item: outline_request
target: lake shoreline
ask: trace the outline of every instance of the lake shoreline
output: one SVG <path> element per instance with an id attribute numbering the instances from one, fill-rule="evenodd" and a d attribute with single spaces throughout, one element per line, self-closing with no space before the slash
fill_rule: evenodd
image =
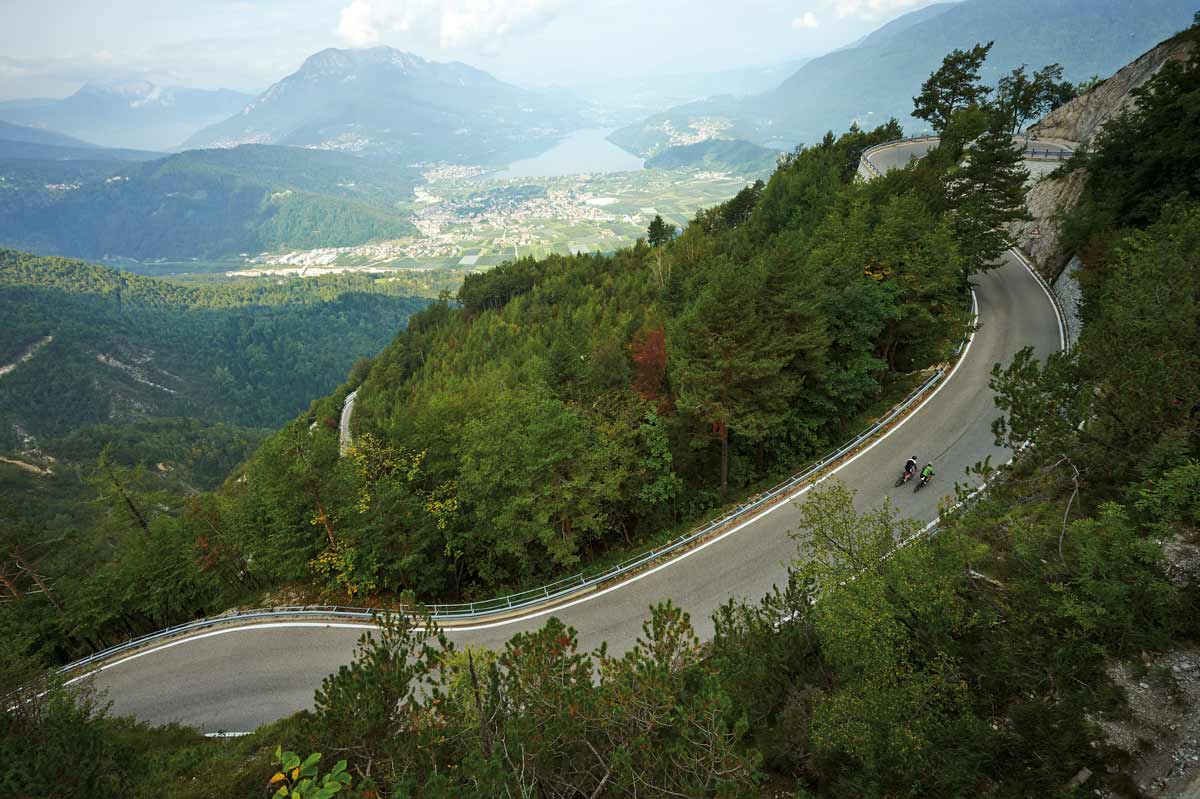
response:
<path id="1" fill-rule="evenodd" d="M 527 178 L 559 177 L 573 175 L 637 171 L 644 168 L 645 161 L 610 142 L 607 138 L 614 128 L 585 128 L 571 133 L 552 148 L 537 156 L 516 161 L 502 169 L 479 175 L 488 180 L 505 180 Z"/>

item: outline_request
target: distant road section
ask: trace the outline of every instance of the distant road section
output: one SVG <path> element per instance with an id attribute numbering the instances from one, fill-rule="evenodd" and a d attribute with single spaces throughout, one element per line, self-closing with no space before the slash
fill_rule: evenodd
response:
<path id="1" fill-rule="evenodd" d="M 352 443 L 350 427 L 350 422 L 357 393 L 357 388 L 345 398 L 340 420 L 339 431 L 339 452 L 344 455 Z"/>
<path id="2" fill-rule="evenodd" d="M 909 139 L 882 145 L 871 149 L 864 153 L 863 161 L 867 162 L 881 174 L 892 170 L 907 167 L 912 160 L 921 158 L 938 145 L 939 139 L 934 136 L 925 138 Z M 868 179 L 874 176 L 869 172 L 864 175 L 860 164 L 859 174 Z"/>
<path id="3" fill-rule="evenodd" d="M 922 158 L 939 144 L 939 138 L 930 136 L 896 141 L 870 148 L 864 153 L 858 172 L 861 177 L 867 180 L 892 170 L 907 167 L 912 160 Z M 1051 168 L 1060 161 L 1069 158 L 1074 152 L 1070 146 L 1062 142 L 1029 138 L 1023 135 L 1014 136 L 1014 142 L 1024 147 L 1026 161 L 1047 161 Z"/>
<path id="4" fill-rule="evenodd" d="M 990 384 L 992 364 L 1009 361 L 1018 350 L 1031 345 L 1042 358 L 1062 348 L 1062 328 L 1047 289 L 1014 254 L 1008 253 L 999 267 L 974 278 L 979 326 L 954 369 L 910 415 L 830 471 L 857 492 L 856 507 L 864 511 L 888 497 L 903 516 L 925 522 L 937 519 L 942 498 L 953 497 L 954 482 L 970 466 L 990 456 L 992 463 L 1003 463 L 1011 453 L 997 446 L 990 426 L 997 413 Z M 208 731 L 246 731 L 312 705 L 313 694 L 323 678 L 351 659 L 356 641 L 370 624 L 298 619 L 256 624 L 232 621 L 230 625 L 151 645 L 105 664 L 95 677 L 97 687 L 107 690 L 115 711 L 155 723 L 180 722 Z M 606 641 L 614 654 L 626 651 L 636 642 L 651 605 L 669 598 L 690 612 L 697 634 L 708 639 L 713 633 L 712 613 L 731 598 L 756 600 L 786 580 L 797 545 L 792 536 L 798 525 L 806 488 L 680 555 L 618 581 L 562 600 L 553 606 L 463 621 L 445 631 L 456 644 L 500 649 L 514 633 L 540 627 L 551 614 L 578 630 L 580 651 L 589 651 Z M 919 495 L 906 487 L 894 488 L 894 479 L 910 454 L 938 465 L 938 483 Z M 902 143 L 885 150 L 882 167 L 902 166 L 934 145 L 933 140 Z M 342 412 L 342 441 L 347 442 L 354 394 L 349 395 Z"/>

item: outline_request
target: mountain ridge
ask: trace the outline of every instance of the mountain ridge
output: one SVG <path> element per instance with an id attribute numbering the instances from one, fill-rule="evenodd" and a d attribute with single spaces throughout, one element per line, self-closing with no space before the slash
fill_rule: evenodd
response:
<path id="1" fill-rule="evenodd" d="M 985 82 L 993 84 L 1000 75 L 1024 62 L 1035 68 L 1054 62 L 1062 63 L 1066 80 L 1083 81 L 1095 75 L 1109 75 L 1190 23 L 1195 6 L 1188 0 L 1164 0 L 1151 8 L 1124 0 L 965 0 L 930 14 L 926 8 L 908 14 L 867 37 L 858 47 L 840 50 L 810 61 L 772 91 L 736 102 L 726 98 L 677 107 L 614 132 L 611 141 L 642 156 L 651 155 L 672 142 L 672 132 L 707 128 L 718 130 L 717 136 L 744 138 L 757 143 L 786 147 L 818 140 L 827 130 L 844 128 L 853 122 L 871 127 L 895 116 L 907 130 L 922 130 L 924 123 L 912 119 L 910 99 L 948 51 L 994 40 L 995 44 L 982 72 Z M 871 39 L 890 28 L 891 34 Z"/>
<path id="2" fill-rule="evenodd" d="M 19 125 L 0 121 L 0 140 L 64 147 L 99 149 L 98 145 L 45 128 Z"/>
<path id="3" fill-rule="evenodd" d="M 206 90 L 175 86 L 160 86 L 148 81 L 136 80 L 87 83 L 67 98 L 0 101 L 0 119 L 15 124 L 53 129 L 101 146 L 148 150 L 171 150 L 199 128 L 225 117 L 244 106 L 251 96 L 228 89 Z"/>
<path id="4" fill-rule="evenodd" d="M 328 246 L 359 244 L 377 238 L 391 238 L 412 232 L 411 222 L 398 204 L 406 201 L 416 179 L 412 170 L 348 154 L 269 145 L 245 145 L 232 149 L 192 150 L 143 163 L 108 163 L 97 175 L 89 162 L 78 161 L 78 175 L 37 181 L 37 160 L 18 163 L 35 172 L 20 191 L 0 193 L 0 242 L 7 246 L 49 254 L 91 258 L 174 259 L 196 257 L 222 257 L 286 246 Z M 57 174 L 72 164 L 54 164 Z M 4 170 L 15 171 L 13 161 Z"/>
<path id="5" fill-rule="evenodd" d="M 386 46 L 358 50 L 328 48 L 308 56 L 299 69 L 281 79 L 251 101 L 238 113 L 199 131 L 185 142 L 186 147 L 221 147 L 247 143 L 276 144 L 391 156 L 413 161 L 502 163 L 546 149 L 583 122 L 575 112 L 544 96 L 507 83 L 462 62 L 436 62 Z"/>

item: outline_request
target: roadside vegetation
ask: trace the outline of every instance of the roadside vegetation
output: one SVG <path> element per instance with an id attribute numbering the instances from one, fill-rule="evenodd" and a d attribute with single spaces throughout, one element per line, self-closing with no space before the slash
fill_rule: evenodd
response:
<path id="1" fill-rule="evenodd" d="M 1174 139 L 1198 140 L 1196 64 L 1164 70 L 1077 168 L 1088 168 L 1087 201 L 1069 219 L 1083 240 L 1084 327 L 1076 349 L 1039 364 L 1028 351 L 995 369 L 1001 443 L 1032 443 L 1002 474 L 977 465 L 992 487 L 926 537 L 887 507 L 856 513 L 849 490 L 833 483 L 805 502 L 791 580 L 765 599 L 721 608 L 712 644 L 700 645 L 685 611 L 668 603 L 650 610 L 640 645 L 625 655 L 578 652 L 574 633 L 556 621 L 513 638 L 501 652 L 456 651 L 419 618 L 391 620 L 316 692 L 315 708 L 233 742 L 209 742 L 176 728 L 156 732 L 54 692 L 0 714 L 0 786 L 19 796 L 269 796 L 280 786 L 347 797 L 580 796 L 1013 797 L 1086 795 L 1099 788 L 1136 797 L 1121 769 L 1127 756 L 1106 746 L 1095 719 L 1122 713 L 1122 700 L 1104 665 L 1196 638 L 1197 586 L 1165 560 L 1163 544 L 1195 546 L 1200 514 L 1200 203 L 1183 177 L 1156 208 L 1127 203 L 1142 175 L 1175 174 Z M 794 153 L 765 185 L 701 214 L 678 238 L 605 257 L 521 261 L 465 282 L 457 306 L 440 302 L 419 314 L 390 348 L 351 376 L 360 393 L 359 447 L 339 461 L 330 419 L 345 388 L 278 433 L 218 492 L 197 496 L 177 515 L 130 491 L 147 524 L 113 499 L 109 534 L 129 544 L 110 560 L 107 587 L 135 579 L 148 597 L 162 563 L 177 563 L 167 615 L 218 605 L 252 586 L 315 578 L 345 595 L 485 590 L 564 569 L 588 553 L 730 497 L 777 461 L 803 457 L 838 433 L 838 423 L 894 374 L 935 361 L 962 320 L 965 283 L 1009 242 L 970 214 L 1002 222 L 1018 172 L 1004 125 L 980 97 L 946 117 L 947 142 L 928 160 L 865 185 L 851 182 L 860 150 L 899 131 L 855 132 Z M 41 668 L 45 639 L 78 649 L 78 633 L 43 598 L 4 603 L 6 687 L 18 686 Z M 89 629 L 113 631 L 137 616 L 133 605 Z M 199 534 L 218 549 L 194 558 Z M 952 150 L 975 140 L 967 166 Z M 63 768 L 70 752 L 87 767 Z"/>
<path id="2" fill-rule="evenodd" d="M 37 632 L 38 656 L 57 663 L 123 638 L 240 604 L 256 604 L 281 587 L 295 597 L 364 604 L 481 598 L 551 580 L 616 551 L 635 549 L 661 530 L 698 521 L 784 470 L 795 468 L 839 442 L 891 385 L 946 359 L 965 329 L 969 276 L 993 263 L 1009 242 L 969 221 L 979 213 L 998 223 L 1020 214 L 1024 170 L 1004 131 L 984 137 L 968 166 L 959 167 L 953 153 L 868 183 L 854 177 L 863 150 L 902 135 L 893 122 L 870 132 L 852 130 L 786 156 L 768 182 L 748 186 L 725 204 L 701 211 L 681 234 L 657 219 L 646 242 L 612 255 L 522 259 L 465 279 L 454 303 L 444 298 L 417 314 L 378 357 L 356 364 L 344 386 L 273 435 L 215 491 L 175 497 L 150 463 L 112 456 L 92 470 L 96 499 L 86 524 L 65 533 L 59 523 L 14 528 L 12 536 L 42 555 L 28 569 L 54 583 L 56 595 L 2 607 Z M 71 295 L 149 311 L 176 301 L 217 306 L 252 301 L 235 292 L 192 290 L 133 276 L 114 287 L 105 270 L 94 270 L 95 289 Z M 358 387 L 353 425 L 355 446 L 339 458 L 338 421 L 342 398 Z M 956 147 L 975 136 L 990 114 L 972 105 Z M 34 274 L 83 274 L 55 261 Z M 187 336 L 191 314 L 159 339 Z M 297 284 L 261 288 L 263 301 Z M 287 366 L 264 350 L 266 371 Z M 153 295 L 135 306 L 141 288 Z"/>

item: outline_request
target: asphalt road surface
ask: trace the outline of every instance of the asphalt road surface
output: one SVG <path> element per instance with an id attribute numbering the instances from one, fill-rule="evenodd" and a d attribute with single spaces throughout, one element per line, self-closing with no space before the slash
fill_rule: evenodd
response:
<path id="1" fill-rule="evenodd" d="M 918 411 L 838 469 L 835 476 L 857 492 L 857 506 L 866 510 L 889 496 L 902 515 L 924 521 L 936 519 L 939 500 L 950 493 L 966 468 L 990 455 L 994 464 L 1007 460 L 1009 453 L 995 446 L 989 426 L 997 414 L 988 382 L 993 363 L 1007 362 L 1016 351 L 1031 344 L 1042 358 L 1061 346 L 1060 326 L 1053 306 L 1040 284 L 1011 253 L 999 268 L 977 277 L 978 330 L 957 367 Z M 181 722 L 208 732 L 248 730 L 310 706 L 321 679 L 349 661 L 363 626 L 309 621 L 235 626 L 213 629 L 109 663 L 93 679 L 113 703 L 113 711 L 156 723 Z M 651 605 L 669 598 L 689 612 L 699 635 L 712 636 L 711 613 L 732 596 L 755 600 L 786 580 L 786 568 L 797 547 L 788 534 L 797 526 L 797 505 L 786 501 L 683 555 L 620 583 L 528 615 L 447 630 L 454 642 L 500 648 L 513 634 L 542 625 L 552 614 L 578 630 L 581 649 L 591 650 L 605 640 L 616 654 L 632 646 Z M 930 487 L 916 495 L 910 486 L 892 487 L 907 456 L 934 461 L 938 475 Z M 925 142 L 896 148 L 874 162 L 881 170 L 903 165 L 929 148 Z"/>
<path id="2" fill-rule="evenodd" d="M 350 446 L 352 437 L 350 427 L 351 418 L 353 413 L 353 408 L 358 391 L 356 389 L 345 398 L 339 422 L 339 451 L 344 455 Z"/>
<path id="3" fill-rule="evenodd" d="M 931 138 L 917 141 L 903 141 L 890 145 L 885 145 L 870 153 L 869 159 L 872 165 L 882 172 L 905 167 L 915 158 L 923 157 L 938 144 L 938 140 Z M 1025 149 L 1040 154 L 1060 152 L 1066 155 L 1072 152 L 1071 148 L 1059 142 L 1036 139 L 1022 138 L 1017 141 L 1024 143 Z M 1042 175 L 1059 167 L 1062 162 L 1056 159 L 1043 162 L 1028 161 L 1026 166 Z"/>

